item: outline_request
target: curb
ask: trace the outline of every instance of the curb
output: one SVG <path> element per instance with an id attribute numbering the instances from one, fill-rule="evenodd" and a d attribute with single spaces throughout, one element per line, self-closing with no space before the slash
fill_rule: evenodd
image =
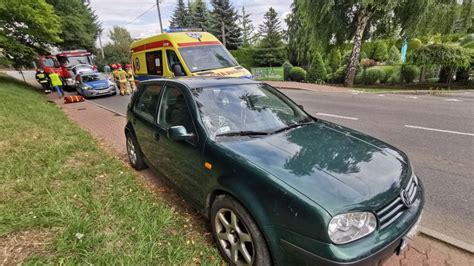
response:
<path id="1" fill-rule="evenodd" d="M 98 107 L 106 110 L 116 114 L 118 115 L 126 118 L 126 115 L 125 115 L 121 113 L 111 109 L 103 105 L 96 103 L 92 101 L 85 101 L 87 102 L 97 106 Z"/>
<path id="2" fill-rule="evenodd" d="M 474 254 L 474 245 L 468 243 L 454 238 L 446 235 L 442 233 L 436 231 L 425 227 L 424 226 L 420 226 L 419 228 L 419 232 L 424 235 L 426 236 L 442 242 L 449 245 L 461 250 L 465 251 L 471 254 Z"/>

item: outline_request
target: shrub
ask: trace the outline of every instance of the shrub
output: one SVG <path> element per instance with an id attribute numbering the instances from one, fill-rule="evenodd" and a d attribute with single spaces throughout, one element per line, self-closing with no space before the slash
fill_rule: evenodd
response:
<path id="1" fill-rule="evenodd" d="M 342 66 L 338 68 L 335 73 L 332 74 L 330 78 L 331 82 L 335 83 L 340 84 L 344 83 L 344 79 L 346 74 L 346 66 Z"/>
<path id="2" fill-rule="evenodd" d="M 232 50 L 230 51 L 240 65 L 248 69 L 258 66 L 255 58 L 256 50 L 251 48 L 244 48 L 242 49 L 236 50 Z"/>
<path id="3" fill-rule="evenodd" d="M 289 74 L 290 70 L 294 67 L 293 66 L 289 61 L 285 61 L 282 66 L 283 67 L 284 75 L 284 81 L 288 81 L 289 79 Z"/>
<path id="4" fill-rule="evenodd" d="M 372 67 L 377 65 L 375 64 L 377 64 L 375 60 L 369 59 L 364 59 L 361 61 L 361 65 L 363 68 L 367 68 Z"/>
<path id="5" fill-rule="evenodd" d="M 361 78 L 362 83 L 366 84 L 367 85 L 372 85 L 380 81 L 385 79 L 386 75 L 384 71 L 382 69 L 378 68 L 370 68 L 366 70 L 362 72 L 361 71 L 361 76 L 358 78 Z"/>
<path id="6" fill-rule="evenodd" d="M 336 70 L 341 64 L 341 56 L 342 58 L 341 52 L 337 49 L 335 48 L 331 50 L 329 58 L 329 62 L 328 66 L 332 67 L 331 68 L 331 69 Z"/>
<path id="7" fill-rule="evenodd" d="M 299 67 L 292 67 L 289 73 L 289 79 L 292 81 L 302 82 L 303 81 L 306 79 L 306 72 L 303 68 Z"/>
<path id="8" fill-rule="evenodd" d="M 412 83 L 415 79 L 415 78 L 419 76 L 420 71 L 418 67 L 414 65 L 404 65 L 401 67 L 400 76 L 402 81 L 408 83 Z"/>
<path id="9" fill-rule="evenodd" d="M 385 74 L 383 79 L 380 79 L 380 83 L 386 84 L 385 83 L 389 82 L 390 79 L 395 71 L 395 68 L 392 66 L 387 66 L 381 69 L 385 72 Z"/>
<path id="10" fill-rule="evenodd" d="M 415 39 L 411 39 L 408 43 L 408 53 L 410 53 L 419 48 L 422 47 L 423 44 L 422 44 L 421 40 L 414 38 Z"/>
<path id="11" fill-rule="evenodd" d="M 314 55 L 311 66 L 310 67 L 307 74 L 307 81 L 311 83 L 323 83 L 326 78 L 327 74 L 324 62 L 319 52 L 316 52 Z"/>
<path id="12" fill-rule="evenodd" d="M 392 64 L 396 64 L 400 63 L 401 55 L 400 51 L 399 50 L 396 46 L 392 46 L 389 51 L 387 62 L 387 63 Z"/>
<path id="13" fill-rule="evenodd" d="M 373 54 L 371 58 L 378 62 L 383 62 L 387 60 L 388 56 L 388 49 L 386 43 L 383 41 L 378 41 L 374 42 L 374 47 Z"/>

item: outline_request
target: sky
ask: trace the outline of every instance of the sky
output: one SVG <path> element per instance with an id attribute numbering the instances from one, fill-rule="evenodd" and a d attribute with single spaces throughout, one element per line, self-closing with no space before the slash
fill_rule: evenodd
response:
<path id="1" fill-rule="evenodd" d="M 131 34 L 133 39 L 139 39 L 154 35 L 159 33 L 159 24 L 157 12 L 157 7 L 150 9 L 156 2 L 156 0 L 90 0 L 90 4 L 98 16 L 104 30 L 102 36 L 102 41 L 103 45 L 109 42 L 108 32 L 114 26 L 121 26 L 126 28 Z M 251 14 L 251 17 L 256 29 L 263 20 L 263 15 L 272 6 L 278 13 L 283 25 L 286 25 L 283 19 L 290 11 L 290 6 L 293 0 L 230 0 L 233 6 L 240 11 L 243 5 L 246 9 L 246 12 Z M 177 2 L 176 0 L 161 0 L 160 3 L 163 25 L 165 28 L 169 26 L 169 21 Z M 147 10 L 149 11 L 144 15 L 131 23 L 129 23 Z M 205 1 L 209 4 L 210 0 Z"/>

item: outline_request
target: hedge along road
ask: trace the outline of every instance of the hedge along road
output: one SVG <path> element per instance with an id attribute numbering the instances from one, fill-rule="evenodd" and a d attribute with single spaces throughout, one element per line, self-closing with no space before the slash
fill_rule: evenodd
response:
<path id="1" fill-rule="evenodd" d="M 401 149 L 407 153 L 413 164 L 416 172 L 423 180 L 426 190 L 426 203 L 422 222 L 423 226 L 468 243 L 474 244 L 474 210 L 471 205 L 474 200 L 474 164 L 472 160 L 474 156 L 474 92 L 470 92 L 442 97 L 393 94 L 378 94 L 358 93 L 349 91 L 345 93 L 317 92 L 301 90 L 281 90 L 298 103 L 304 105 L 307 111 L 319 118 L 337 123 L 363 132 L 385 141 Z M 120 114 L 126 114 L 126 109 L 130 96 L 97 98 L 92 101 Z"/>

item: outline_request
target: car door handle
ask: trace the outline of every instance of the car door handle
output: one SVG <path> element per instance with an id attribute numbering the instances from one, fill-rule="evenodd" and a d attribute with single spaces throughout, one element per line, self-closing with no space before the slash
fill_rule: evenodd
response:
<path id="1" fill-rule="evenodd" d="M 155 141 L 159 141 L 160 140 L 160 136 L 159 132 L 154 132 L 153 134 L 153 138 Z"/>

